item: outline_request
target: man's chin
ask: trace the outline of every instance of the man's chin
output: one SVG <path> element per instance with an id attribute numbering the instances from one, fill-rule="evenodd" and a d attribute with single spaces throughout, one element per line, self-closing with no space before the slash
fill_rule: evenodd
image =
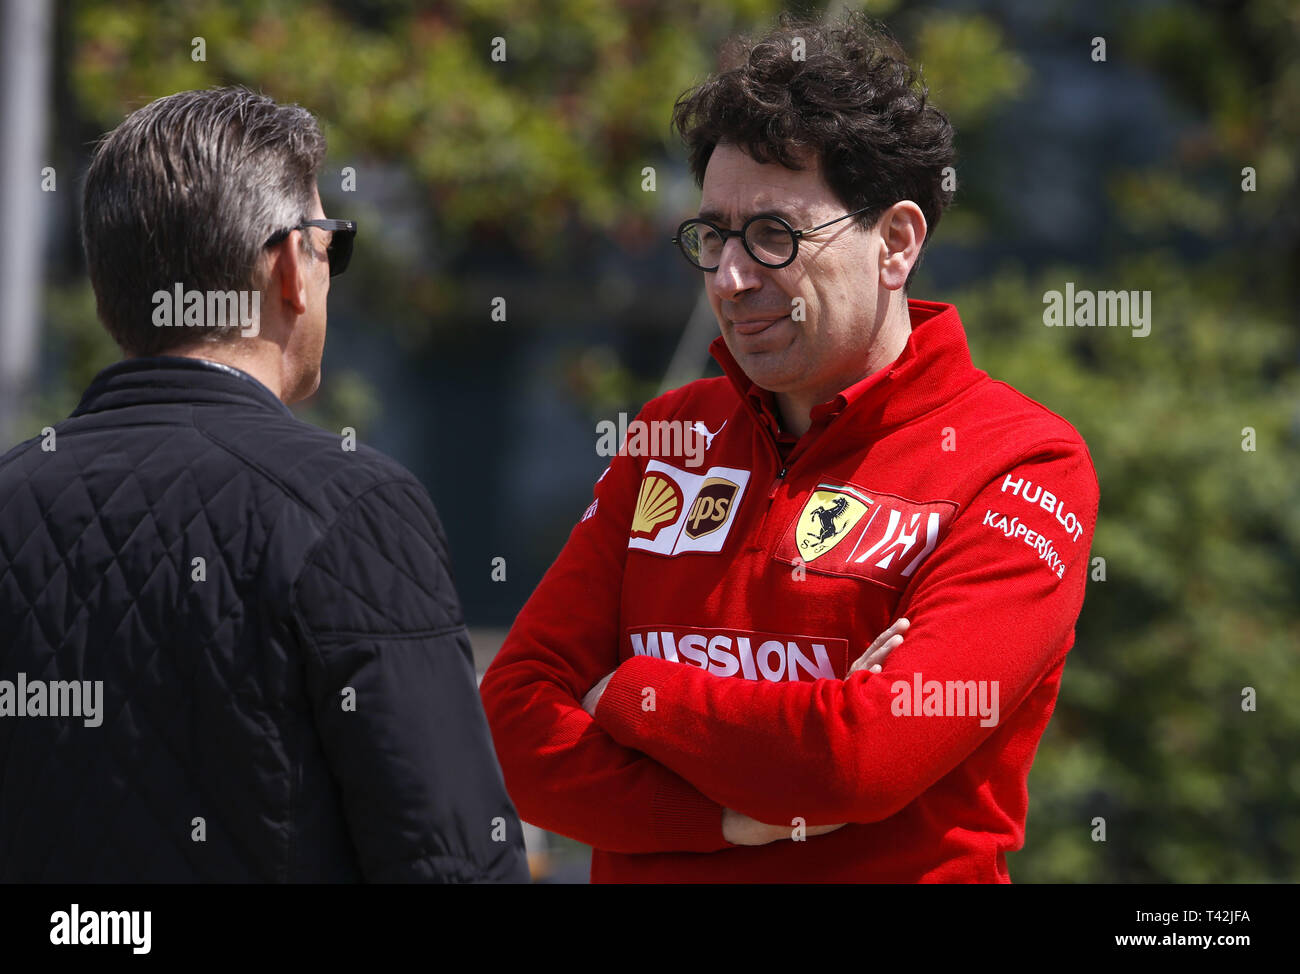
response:
<path id="1" fill-rule="evenodd" d="M 765 350 L 761 351 L 733 353 L 735 359 L 750 380 L 761 388 L 774 393 L 786 391 L 798 384 L 799 374 L 798 370 L 792 367 L 785 349 L 771 351 Z"/>

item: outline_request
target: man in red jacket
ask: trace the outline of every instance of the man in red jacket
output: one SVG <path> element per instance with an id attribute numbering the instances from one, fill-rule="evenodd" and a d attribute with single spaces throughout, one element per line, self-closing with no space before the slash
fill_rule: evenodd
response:
<path id="1" fill-rule="evenodd" d="M 1023 846 L 1028 770 L 1055 701 L 1083 596 L 1099 491 L 1086 446 L 1069 423 L 973 366 L 954 306 L 906 299 L 907 283 L 951 193 L 952 129 L 926 98 L 897 47 L 859 18 L 830 28 L 790 22 L 740 50 L 733 66 L 680 98 L 674 117 L 703 190 L 699 216 L 682 224 L 675 241 L 703 277 L 722 334 L 711 349 L 726 375 L 692 383 L 647 403 L 559 557 L 521 613 L 480 688 L 508 788 L 524 819 L 593 845 L 592 881 L 958 881 L 1009 882 L 1005 854 Z"/>

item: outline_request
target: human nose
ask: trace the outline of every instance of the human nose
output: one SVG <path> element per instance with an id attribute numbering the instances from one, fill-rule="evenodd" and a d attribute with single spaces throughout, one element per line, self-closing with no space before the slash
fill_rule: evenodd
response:
<path id="1" fill-rule="evenodd" d="M 761 283 L 760 269 L 758 263 L 747 253 L 740 237 L 732 237 L 726 241 L 722 249 L 717 269 L 711 276 L 710 285 L 721 298 L 732 300 L 737 296 L 747 291 L 757 289 Z"/>

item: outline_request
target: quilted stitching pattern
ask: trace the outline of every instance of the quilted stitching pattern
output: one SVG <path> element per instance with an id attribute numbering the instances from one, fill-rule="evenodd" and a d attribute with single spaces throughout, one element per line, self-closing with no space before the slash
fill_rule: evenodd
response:
<path id="1" fill-rule="evenodd" d="M 0 718 L 0 881 L 354 880 L 361 877 L 364 852 L 353 845 L 364 810 L 346 812 L 328 751 L 363 745 L 345 734 L 337 746 L 321 740 L 315 729 L 338 691 L 320 676 L 322 646 L 362 633 L 373 656 L 385 639 L 445 638 L 415 647 L 438 661 L 438 679 L 454 683 L 469 655 L 440 525 L 424 490 L 403 468 L 372 450 L 342 451 L 338 438 L 298 422 L 260 385 L 198 364 L 161 359 L 113 366 L 100 375 L 75 415 L 57 426 L 54 452 L 31 440 L 0 459 L 0 679 L 103 680 L 103 724 L 88 728 L 80 718 Z M 486 867 L 518 875 L 523 856 L 476 855 L 472 837 L 436 834 L 428 807 L 406 810 L 430 833 L 380 864 L 396 877 L 430 872 L 429 861 L 445 857 L 447 879 L 482 878 Z M 491 762 L 483 810 L 513 812 Z M 191 839 L 195 816 L 206 822 L 206 842 Z M 192 580 L 194 558 L 205 559 L 206 579 Z"/>

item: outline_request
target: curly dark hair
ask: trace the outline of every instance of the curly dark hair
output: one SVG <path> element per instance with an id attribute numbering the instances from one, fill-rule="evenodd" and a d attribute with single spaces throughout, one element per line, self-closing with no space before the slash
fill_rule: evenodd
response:
<path id="1" fill-rule="evenodd" d="M 688 147 L 691 170 L 700 186 L 713 151 L 719 143 L 735 144 L 760 163 L 773 162 L 799 171 L 803 152 L 816 152 L 827 184 L 849 211 L 868 207 L 858 220 L 863 227 L 872 227 L 888 207 L 905 198 L 914 201 L 924 214 L 928 230 L 922 253 L 954 193 L 944 187 L 944 169 L 952 164 L 954 131 L 946 115 L 927 102 L 928 92 L 895 39 L 883 25 L 857 12 L 829 26 L 787 14 L 762 38 L 736 38 L 724 51 L 721 71 L 677 98 L 672 122 Z"/>

